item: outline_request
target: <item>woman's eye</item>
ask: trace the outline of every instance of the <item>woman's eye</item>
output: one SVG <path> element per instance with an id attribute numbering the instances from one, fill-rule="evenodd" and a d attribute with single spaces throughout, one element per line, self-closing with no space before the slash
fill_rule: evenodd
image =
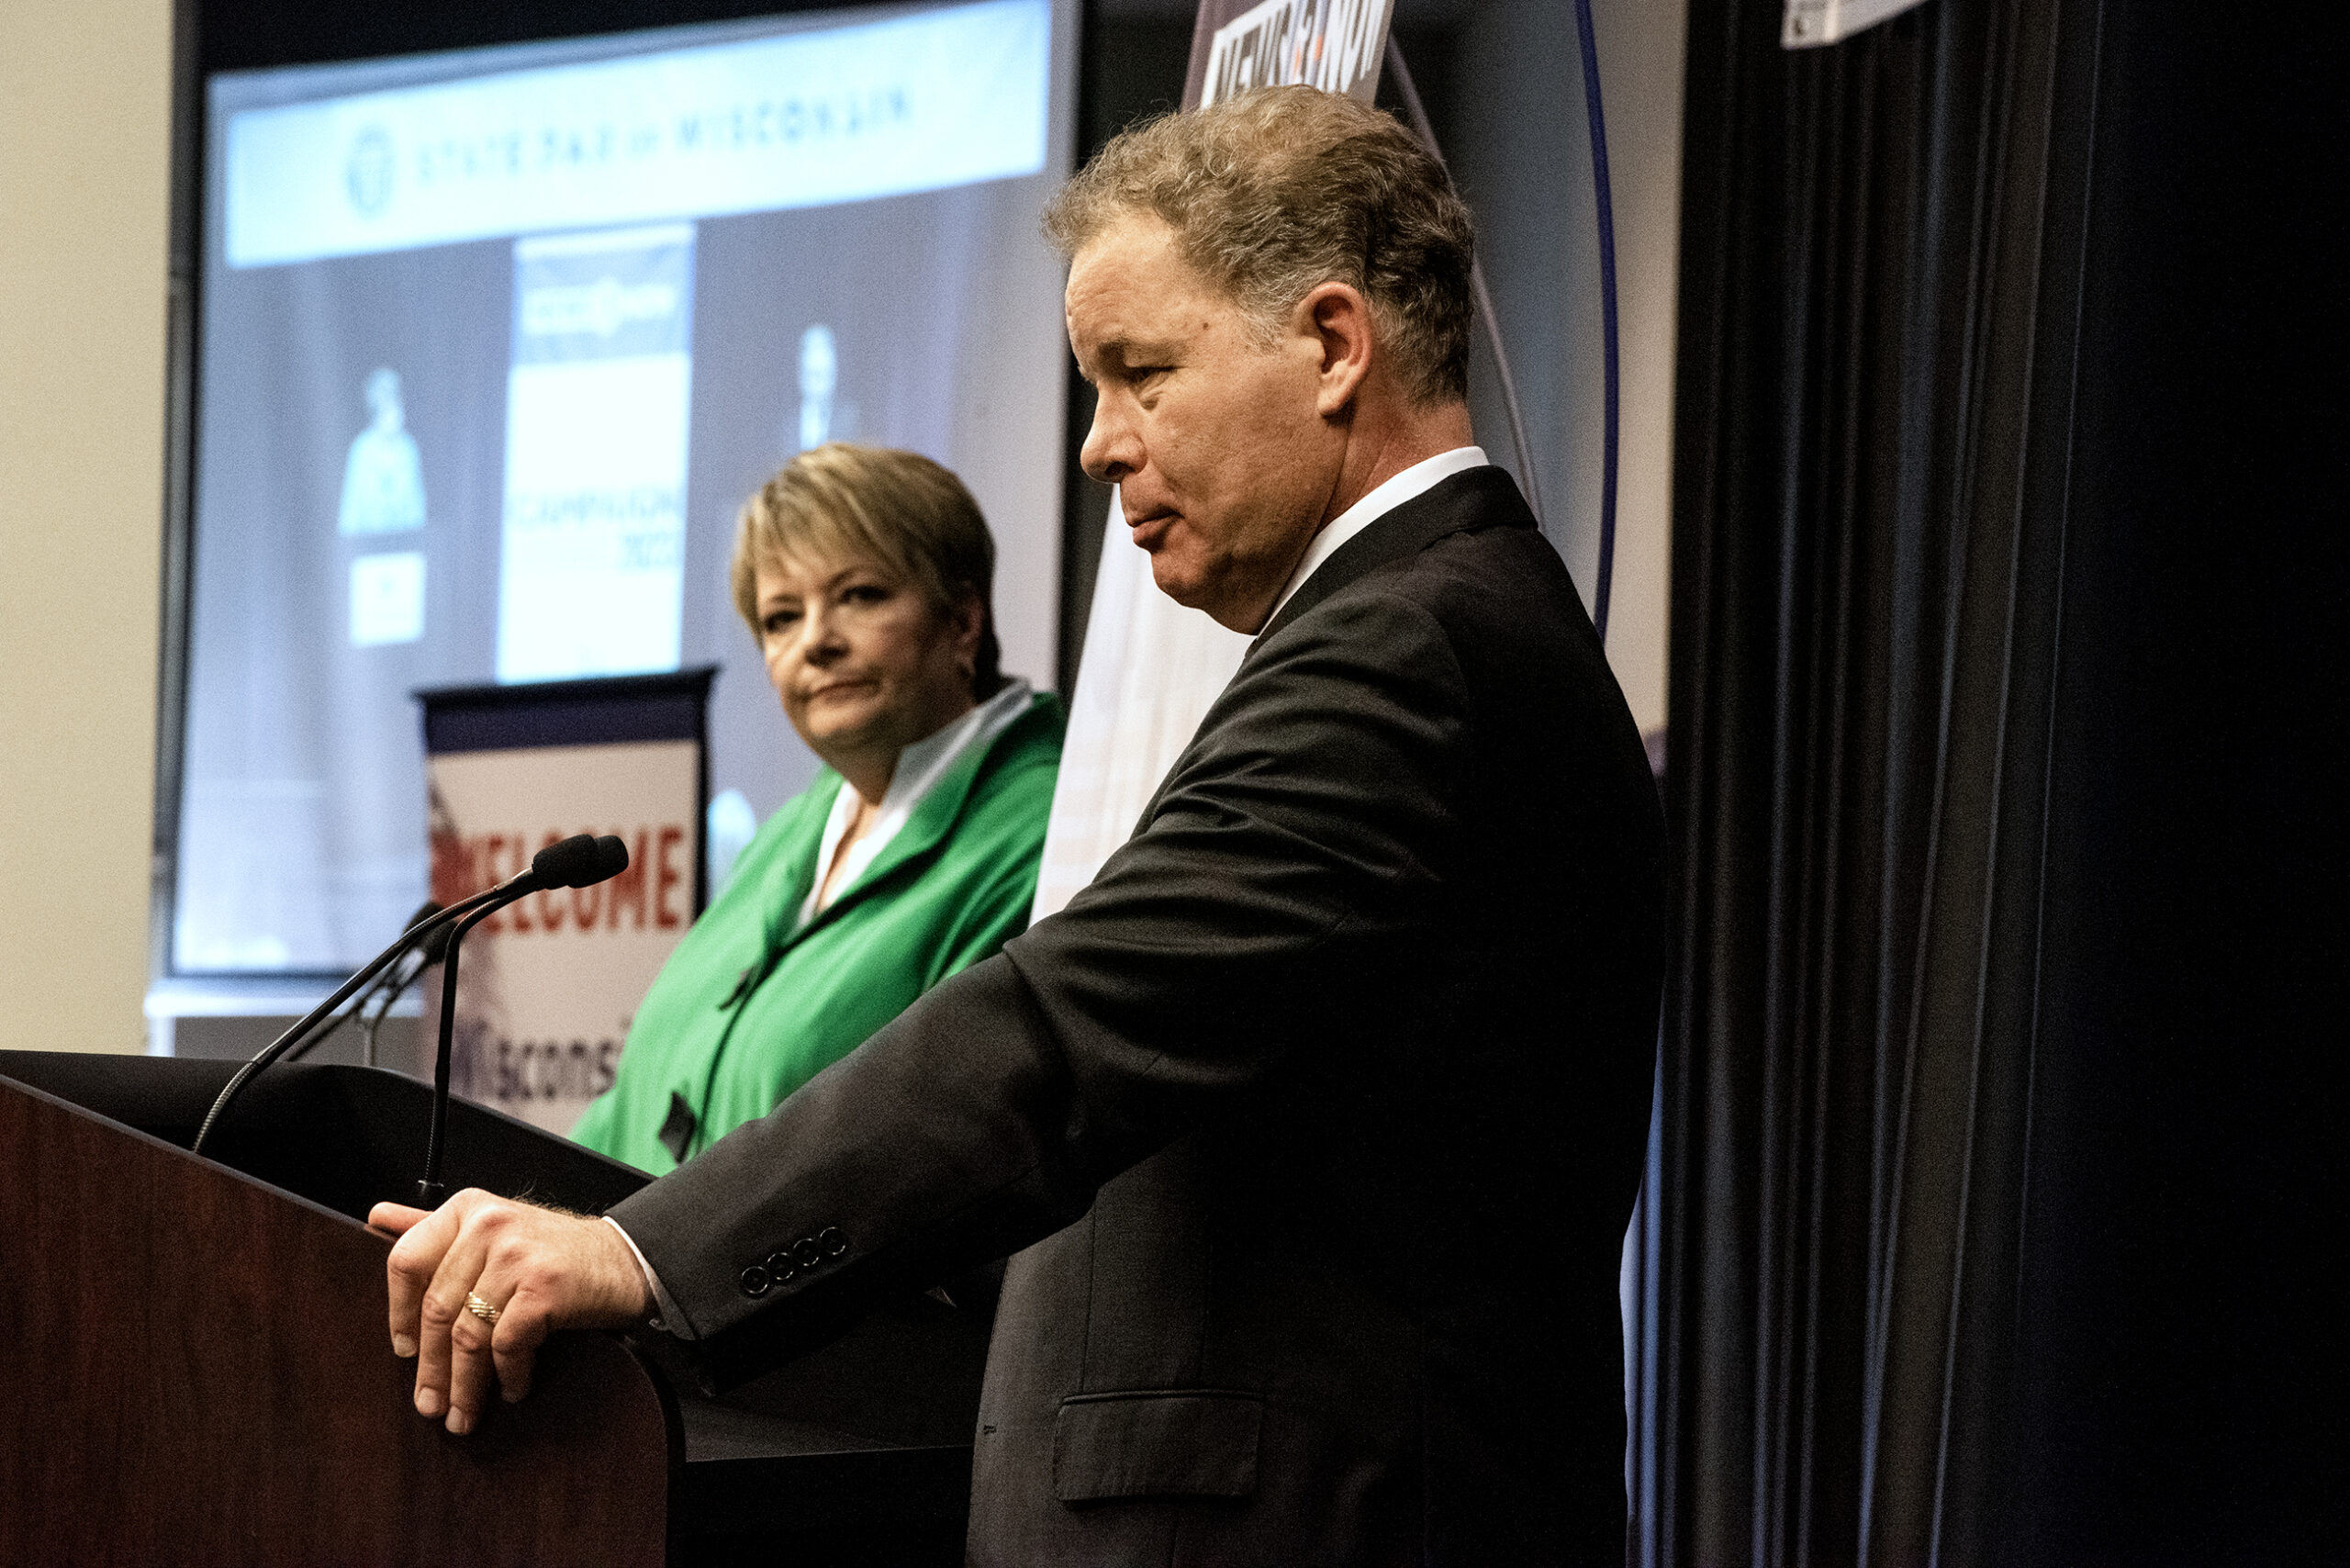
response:
<path id="1" fill-rule="evenodd" d="M 860 584 L 846 588 L 842 595 L 845 602 L 868 605 L 884 601 L 889 598 L 889 590 L 879 585 L 870 584 Z"/>

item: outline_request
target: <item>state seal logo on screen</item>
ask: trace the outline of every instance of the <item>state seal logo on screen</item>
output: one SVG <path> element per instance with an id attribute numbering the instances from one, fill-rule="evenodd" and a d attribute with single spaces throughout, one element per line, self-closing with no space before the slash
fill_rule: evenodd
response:
<path id="1" fill-rule="evenodd" d="M 349 150 L 346 165 L 346 190 L 354 210 L 364 217 L 375 217 L 384 209 L 390 198 L 395 160 L 391 136 L 381 125 L 371 125 L 355 133 Z"/>

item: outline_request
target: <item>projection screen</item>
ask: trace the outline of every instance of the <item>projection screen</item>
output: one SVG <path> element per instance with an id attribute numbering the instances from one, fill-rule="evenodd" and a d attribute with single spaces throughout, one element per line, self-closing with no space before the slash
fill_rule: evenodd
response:
<path id="1" fill-rule="evenodd" d="M 389 940 L 427 890 L 426 799 L 414 690 L 721 666 L 712 709 L 711 780 L 722 841 L 806 785 L 817 766 L 787 726 L 723 582 L 736 508 L 791 454 L 831 438 L 912 447 L 955 468 L 976 494 L 1000 545 L 996 603 L 1007 668 L 1049 686 L 1054 669 L 1065 380 L 1058 265 L 1038 231 L 1039 208 L 1069 163 L 1075 0 L 984 0 L 984 4 L 852 11 L 391 60 L 216 75 L 208 80 L 185 721 L 170 958 L 174 975 L 297 975 L 348 969 Z"/>

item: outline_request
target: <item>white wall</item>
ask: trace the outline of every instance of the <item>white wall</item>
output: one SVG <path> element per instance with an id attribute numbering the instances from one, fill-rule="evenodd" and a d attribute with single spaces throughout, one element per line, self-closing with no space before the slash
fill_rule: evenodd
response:
<path id="1" fill-rule="evenodd" d="M 172 15 L 169 0 L 0 0 L 0 1047 L 138 1051 L 144 1046 L 162 520 Z"/>
<path id="2" fill-rule="evenodd" d="M 1525 412 L 1549 532 L 1590 603 L 1598 555 L 1604 416 L 1601 315 L 1594 187 L 1573 11 L 1567 0 L 1484 0 L 1459 8 L 1442 138 L 1455 176 L 1480 216 L 1482 255 Z M 1593 0 L 1609 151 L 1617 253 L 1621 380 L 1617 529 L 1607 649 L 1641 730 L 1662 727 L 1666 718 L 1673 370 L 1685 0 Z M 1516 466 L 1507 426 L 1491 375 L 1480 365 L 1472 391 L 1479 441 L 1495 459 Z"/>

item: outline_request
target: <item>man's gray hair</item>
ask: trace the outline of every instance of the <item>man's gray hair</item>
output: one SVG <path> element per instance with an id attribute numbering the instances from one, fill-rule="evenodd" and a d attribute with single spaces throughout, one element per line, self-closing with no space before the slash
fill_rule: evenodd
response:
<path id="1" fill-rule="evenodd" d="M 1066 185 L 1045 212 L 1045 231 L 1067 259 L 1132 212 L 1153 213 L 1170 226 L 1184 258 L 1268 332 L 1314 287 L 1334 280 L 1360 289 L 1370 304 L 1382 345 L 1414 401 L 1425 405 L 1465 400 L 1472 313 L 1472 219 L 1439 162 L 1392 116 L 1341 96 L 1301 85 L 1263 89 L 1208 108 L 1158 118 L 1122 131 Z"/>

